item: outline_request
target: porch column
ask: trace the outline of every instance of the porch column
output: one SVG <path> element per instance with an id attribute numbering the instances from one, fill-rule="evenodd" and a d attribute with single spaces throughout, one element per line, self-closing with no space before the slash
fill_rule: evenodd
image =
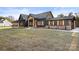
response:
<path id="1" fill-rule="evenodd" d="M 57 25 L 59 26 L 59 21 L 57 21 Z"/>
<path id="2" fill-rule="evenodd" d="M 50 21 L 48 21 L 48 28 L 50 28 Z"/>
<path id="3" fill-rule="evenodd" d="M 53 27 L 54 25 L 54 20 L 53 22 Z"/>
<path id="4" fill-rule="evenodd" d="M 34 17 L 33 19 L 33 28 L 34 26 Z"/>
<path id="5" fill-rule="evenodd" d="M 59 30 L 59 21 L 57 21 L 57 26 Z"/>
<path id="6" fill-rule="evenodd" d="M 35 27 L 37 27 L 37 21 L 35 19 Z"/>
<path id="7" fill-rule="evenodd" d="M 63 27 L 65 24 L 64 23 L 64 19 L 63 22 Z"/>
<path id="8" fill-rule="evenodd" d="M 42 20 L 42 25 L 44 25 L 43 21 Z"/>

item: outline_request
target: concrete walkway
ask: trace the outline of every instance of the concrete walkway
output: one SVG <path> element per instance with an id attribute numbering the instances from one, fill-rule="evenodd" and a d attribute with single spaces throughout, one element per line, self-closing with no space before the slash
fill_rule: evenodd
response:
<path id="1" fill-rule="evenodd" d="M 56 31 L 67 32 L 78 32 L 79 34 L 79 27 L 77 28 L 76 28 L 72 30 L 63 30 L 55 29 Z"/>
<path id="2" fill-rule="evenodd" d="M 56 30 L 59 31 L 63 32 L 61 31 L 66 32 L 72 32 L 72 36 L 71 34 L 72 38 L 71 44 L 69 50 L 70 51 L 76 51 L 77 49 L 77 42 L 78 44 L 77 40 L 78 41 L 77 37 L 77 33 L 79 33 L 79 28 L 76 28 L 72 30 Z"/>
<path id="3" fill-rule="evenodd" d="M 76 28 L 70 31 L 73 32 L 79 32 L 79 27 L 77 28 Z"/>
<path id="4" fill-rule="evenodd" d="M 74 32 L 72 34 L 72 40 L 69 50 L 72 51 L 76 51 L 77 47 L 77 34 L 78 33 Z"/>

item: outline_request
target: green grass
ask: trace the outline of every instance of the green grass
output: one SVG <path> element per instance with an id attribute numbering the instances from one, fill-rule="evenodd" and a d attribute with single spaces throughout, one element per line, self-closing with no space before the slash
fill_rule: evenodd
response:
<path id="1" fill-rule="evenodd" d="M 15 51 L 15 50 L 20 51 L 26 50 L 33 51 L 31 50 L 36 51 L 53 51 L 51 50 L 56 51 L 60 51 L 69 50 L 69 49 L 71 42 L 72 36 L 71 35 L 72 33 L 67 32 L 63 32 L 50 29 L 32 29 L 21 28 L 17 29 L 5 29 L 0 31 L 0 50 L 5 50 L 12 51 L 10 50 Z"/>
<path id="2" fill-rule="evenodd" d="M 13 27 L 7 26 L 0 26 L 0 29 L 9 29 Z"/>

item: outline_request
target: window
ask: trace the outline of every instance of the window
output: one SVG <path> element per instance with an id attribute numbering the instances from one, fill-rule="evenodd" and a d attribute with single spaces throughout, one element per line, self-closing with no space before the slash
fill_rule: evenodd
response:
<path id="1" fill-rule="evenodd" d="M 44 25 L 44 21 L 38 21 L 37 24 L 40 25 Z"/>
<path id="2" fill-rule="evenodd" d="M 57 26 L 57 21 L 54 21 L 54 26 Z"/>
<path id="3" fill-rule="evenodd" d="M 64 25 L 64 20 L 60 20 L 62 21 L 59 21 L 59 25 L 62 26 Z"/>
<path id="4" fill-rule="evenodd" d="M 65 20 L 65 25 L 69 25 L 69 20 Z"/>

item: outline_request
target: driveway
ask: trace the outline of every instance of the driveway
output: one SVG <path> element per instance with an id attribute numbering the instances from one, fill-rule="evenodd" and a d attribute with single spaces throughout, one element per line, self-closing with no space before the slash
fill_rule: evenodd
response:
<path id="1" fill-rule="evenodd" d="M 76 28 L 70 31 L 73 32 L 79 32 L 79 27 Z"/>
<path id="2" fill-rule="evenodd" d="M 71 30 L 62 30 L 56 29 L 56 31 L 67 32 L 78 32 L 79 34 L 79 27 L 76 28 Z"/>

